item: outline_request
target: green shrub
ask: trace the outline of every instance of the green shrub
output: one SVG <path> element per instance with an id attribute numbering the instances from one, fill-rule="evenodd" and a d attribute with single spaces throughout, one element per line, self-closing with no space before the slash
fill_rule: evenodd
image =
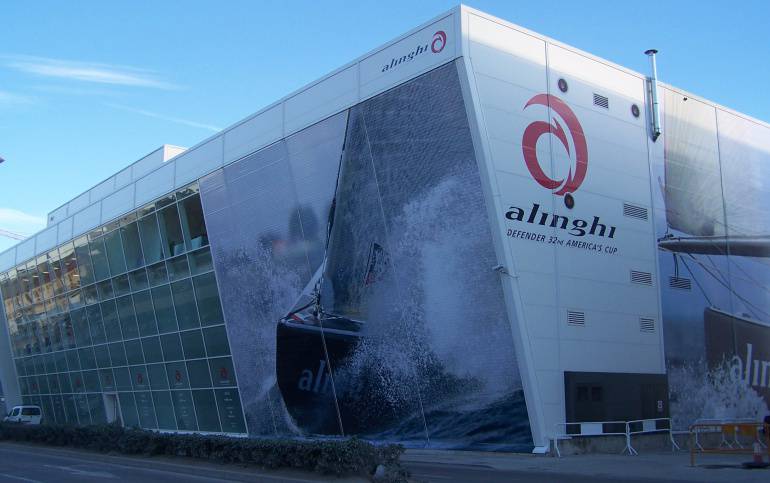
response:
<path id="1" fill-rule="evenodd" d="M 0 423 L 0 440 L 35 443 L 84 449 L 109 453 L 154 456 L 158 455 L 190 457 L 224 463 L 236 463 L 251 464 L 267 468 L 294 468 L 323 474 L 372 476 L 379 464 L 387 469 L 391 481 L 405 481 L 406 472 L 400 467 L 399 460 L 404 448 L 399 445 L 376 446 L 370 443 L 354 438 L 344 440 L 312 441 L 285 439 L 259 439 L 189 434 L 160 433 L 151 431 L 125 428 L 115 425 L 83 426 L 47 425 L 25 425 L 10 423 Z"/>

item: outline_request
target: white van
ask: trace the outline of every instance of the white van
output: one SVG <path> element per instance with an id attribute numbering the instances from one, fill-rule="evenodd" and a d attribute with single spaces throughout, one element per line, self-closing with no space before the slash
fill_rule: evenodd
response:
<path id="1" fill-rule="evenodd" d="M 15 406 L 2 421 L 7 422 L 16 422 L 37 425 L 41 423 L 42 415 L 41 407 L 28 405 L 29 406 Z"/>

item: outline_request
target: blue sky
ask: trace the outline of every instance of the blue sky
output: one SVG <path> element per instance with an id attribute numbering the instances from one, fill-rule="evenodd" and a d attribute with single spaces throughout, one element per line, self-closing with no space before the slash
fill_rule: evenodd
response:
<path id="1" fill-rule="evenodd" d="M 7 160 L 0 167 L 0 228 L 30 234 L 43 226 L 46 213 L 165 143 L 190 146 L 311 81 L 457 4 L 449 1 L 225 1 L 152 1 L 112 2 L 81 0 L 77 2 L 10 0 L 0 5 L 0 156 Z M 576 1 L 539 2 L 472 0 L 469 5 L 633 69 L 647 73 L 646 48 L 659 48 L 659 75 L 661 80 L 769 122 L 770 102 L 764 88 L 770 77 L 770 41 L 767 36 L 770 2 L 672 1 L 667 3 Z M 0 236 L 0 251 L 14 243 Z"/>

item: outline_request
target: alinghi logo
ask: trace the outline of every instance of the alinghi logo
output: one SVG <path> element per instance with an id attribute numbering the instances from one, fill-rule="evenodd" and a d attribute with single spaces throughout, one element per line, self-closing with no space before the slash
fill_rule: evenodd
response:
<path id="1" fill-rule="evenodd" d="M 410 62 L 420 55 L 429 52 L 436 54 L 442 52 L 447 42 L 447 34 L 442 30 L 435 32 L 430 43 L 419 45 L 409 53 L 397 58 L 392 58 L 390 64 L 386 64 L 382 67 L 381 72 L 385 72 L 393 69 L 402 64 Z"/>

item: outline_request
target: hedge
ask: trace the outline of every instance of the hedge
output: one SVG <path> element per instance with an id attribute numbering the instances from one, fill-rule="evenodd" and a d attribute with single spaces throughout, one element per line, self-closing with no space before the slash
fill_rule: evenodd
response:
<path id="1" fill-rule="evenodd" d="M 378 474 L 385 473 L 384 481 L 406 481 L 407 474 L 400 466 L 399 459 L 404 447 L 397 445 L 377 446 L 355 438 L 325 441 L 307 441 L 287 439 L 259 439 L 191 434 L 161 433 L 151 431 L 125 428 L 115 425 L 79 426 L 51 425 L 28 425 L 13 423 L 0 423 L 0 441 L 27 442 L 84 449 L 109 453 L 152 456 L 159 455 L 189 457 L 223 463 L 251 464 L 270 469 L 289 468 L 304 470 L 323 474 L 373 476 L 379 465 L 383 465 Z"/>

